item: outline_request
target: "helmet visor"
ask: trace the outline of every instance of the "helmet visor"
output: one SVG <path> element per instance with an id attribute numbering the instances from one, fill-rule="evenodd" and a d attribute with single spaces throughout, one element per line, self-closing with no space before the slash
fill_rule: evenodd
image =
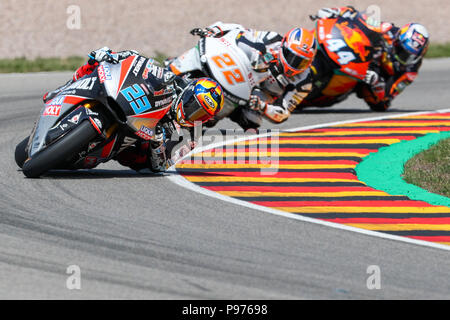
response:
<path id="1" fill-rule="evenodd" d="M 420 58 L 420 57 L 406 50 L 401 44 L 397 44 L 394 48 L 395 48 L 395 56 L 398 61 L 402 64 L 404 65 L 408 65 L 416 63 Z"/>
<path id="2" fill-rule="evenodd" d="M 190 86 L 183 94 L 181 100 L 182 104 L 182 108 L 184 115 L 184 120 L 193 124 L 197 121 L 201 121 L 202 123 L 208 120 L 211 116 L 203 107 L 198 100 L 194 91 L 194 86 Z"/>
<path id="3" fill-rule="evenodd" d="M 283 46 L 282 49 L 282 53 L 286 64 L 291 68 L 297 71 L 302 71 L 306 69 L 309 65 L 311 60 L 300 56 L 294 53 L 292 50 L 285 46 Z"/>

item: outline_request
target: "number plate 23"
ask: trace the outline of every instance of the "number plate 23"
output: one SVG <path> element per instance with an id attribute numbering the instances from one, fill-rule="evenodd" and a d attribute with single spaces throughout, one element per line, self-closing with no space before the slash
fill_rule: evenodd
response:
<path id="1" fill-rule="evenodd" d="M 147 111 L 151 109 L 152 107 L 143 89 L 137 84 L 133 84 L 133 85 L 126 88 L 120 91 L 121 93 L 130 104 L 135 114 L 139 114 Z"/>

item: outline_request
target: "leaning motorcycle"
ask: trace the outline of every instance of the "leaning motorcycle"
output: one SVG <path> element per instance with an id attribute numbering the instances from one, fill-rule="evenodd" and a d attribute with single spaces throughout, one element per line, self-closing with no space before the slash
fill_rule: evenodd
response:
<path id="1" fill-rule="evenodd" d="M 218 38 L 201 36 L 197 45 L 176 58 L 167 61 L 167 67 L 177 75 L 192 77 L 208 77 L 213 79 L 221 85 L 224 91 L 225 101 L 222 110 L 204 125 L 212 127 L 220 120 L 231 115 L 238 108 L 243 108 L 242 111 L 246 114 L 246 118 L 257 123 L 261 121 L 260 114 L 246 107 L 253 89 L 258 83 L 266 78 L 267 74 L 259 72 L 255 72 L 251 67 L 250 61 L 247 55 L 237 46 L 236 39 L 241 31 L 236 29 L 230 31 L 222 37 Z"/>
<path id="2" fill-rule="evenodd" d="M 132 145 L 139 139 L 150 141 L 155 138 L 157 125 L 181 133 L 179 126 L 165 116 L 169 109 L 173 91 L 167 90 L 156 93 L 147 79 L 149 72 L 162 75 L 162 68 L 154 64 L 154 60 L 137 55 L 123 60 L 117 64 L 103 62 L 90 74 L 64 87 L 57 95 L 47 102 L 41 111 L 30 136 L 17 145 L 15 152 L 15 161 L 27 177 L 38 177 L 52 169 L 79 169 L 92 168 L 101 163 L 109 160 L 126 148 Z"/>
<path id="3" fill-rule="evenodd" d="M 327 107 L 344 100 L 362 84 L 375 54 L 384 44 L 380 35 L 375 29 L 367 24 L 363 13 L 358 13 L 355 17 L 351 18 L 339 16 L 334 18 L 327 18 L 317 19 L 314 31 L 318 44 L 318 50 L 311 67 L 314 80 L 312 92 L 295 108 L 295 113 L 301 112 L 302 109 L 308 107 Z"/>

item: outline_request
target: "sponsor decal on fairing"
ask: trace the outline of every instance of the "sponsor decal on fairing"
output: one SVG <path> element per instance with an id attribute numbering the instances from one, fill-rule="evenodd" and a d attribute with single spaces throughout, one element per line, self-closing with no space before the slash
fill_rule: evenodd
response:
<path id="1" fill-rule="evenodd" d="M 99 81 L 100 83 L 104 83 L 106 80 L 110 80 L 112 79 L 109 66 L 107 65 L 100 65 L 98 68 Z"/>
<path id="2" fill-rule="evenodd" d="M 135 68 L 133 69 L 133 73 L 136 77 L 137 76 L 146 58 L 144 57 L 140 57 L 140 58 L 136 64 Z"/>
<path id="3" fill-rule="evenodd" d="M 64 103 L 65 96 L 58 96 L 60 97 L 56 97 L 50 101 L 49 102 L 45 109 L 43 113 L 43 116 L 59 116 L 61 109 L 63 101 Z"/>
<path id="4" fill-rule="evenodd" d="M 154 135 L 154 131 L 151 129 L 143 125 L 144 126 L 141 126 L 140 130 L 135 133 L 136 135 L 145 140 L 151 140 L 152 136 Z"/>

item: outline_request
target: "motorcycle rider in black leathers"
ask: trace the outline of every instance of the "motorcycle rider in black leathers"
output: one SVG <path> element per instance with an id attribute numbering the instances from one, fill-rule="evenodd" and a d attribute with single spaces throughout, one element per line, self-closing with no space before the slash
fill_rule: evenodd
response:
<path id="1" fill-rule="evenodd" d="M 135 143 L 115 155 L 114 160 L 137 171 L 147 168 L 154 172 L 164 172 L 168 167 L 194 147 L 194 127 L 200 123 L 204 123 L 221 110 L 224 100 L 223 91 L 219 84 L 211 79 L 205 78 L 191 80 L 179 77 L 173 73 L 159 66 L 154 60 L 146 80 L 151 84 L 155 97 L 157 92 L 162 102 L 172 106 L 155 128 L 155 138 L 151 140 L 138 139 Z M 91 52 L 87 63 L 76 70 L 71 80 L 63 86 L 54 91 L 46 93 L 43 98 L 44 102 L 49 101 L 73 82 L 93 72 L 100 62 L 105 61 L 111 63 L 116 63 L 138 53 L 134 50 L 115 52 L 106 47 Z M 182 128 L 188 130 L 190 137 L 179 147 L 184 137 L 179 136 Z M 197 94 L 198 90 L 204 90 L 209 97 L 205 101 L 204 94 Z"/>

